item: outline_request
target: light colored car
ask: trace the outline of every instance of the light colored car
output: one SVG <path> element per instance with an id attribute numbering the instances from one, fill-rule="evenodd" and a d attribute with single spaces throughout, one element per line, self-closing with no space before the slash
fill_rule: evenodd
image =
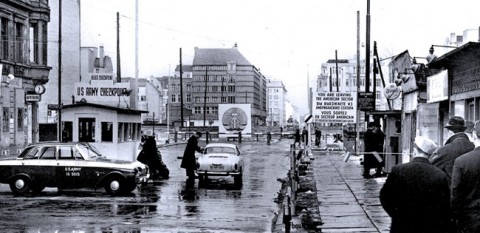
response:
<path id="1" fill-rule="evenodd" d="M 209 176 L 233 176 L 235 184 L 242 184 L 243 166 L 243 157 L 240 152 L 238 148 L 235 144 L 223 143 L 210 143 L 204 148 L 204 152 L 199 157 L 197 161 L 197 172 L 199 176 L 199 180 L 202 181 Z"/>
<path id="2" fill-rule="evenodd" d="M 0 183 L 5 183 L 10 185 L 11 191 L 15 194 L 21 195 L 31 192 L 40 192 L 46 187 L 71 188 L 94 188 L 103 187 L 110 194 L 114 195 L 133 191 L 137 186 L 148 178 L 148 167 L 138 162 L 133 162 L 107 159 L 103 156 L 91 145 L 87 143 L 77 143 L 46 142 L 42 143 L 37 143 L 27 146 L 17 158 L 0 160 Z"/>

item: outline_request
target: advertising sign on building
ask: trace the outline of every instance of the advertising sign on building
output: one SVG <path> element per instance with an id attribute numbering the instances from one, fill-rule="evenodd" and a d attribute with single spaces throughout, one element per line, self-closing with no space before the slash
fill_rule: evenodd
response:
<path id="1" fill-rule="evenodd" d="M 448 98 L 448 70 L 445 70 L 437 74 L 427 77 L 427 103 L 439 102 L 440 101 L 447 100 Z"/>
<path id="2" fill-rule="evenodd" d="M 219 128 L 219 137 L 225 138 L 232 136 L 237 136 L 240 131 L 243 137 L 251 137 L 252 130 L 251 123 L 251 104 L 218 104 Z"/>
<path id="3" fill-rule="evenodd" d="M 340 126 L 347 123 L 356 123 L 356 93 L 348 92 L 318 92 L 314 93 L 313 100 L 312 112 L 314 116 L 314 122 L 321 123 L 327 123 L 328 126 Z"/>

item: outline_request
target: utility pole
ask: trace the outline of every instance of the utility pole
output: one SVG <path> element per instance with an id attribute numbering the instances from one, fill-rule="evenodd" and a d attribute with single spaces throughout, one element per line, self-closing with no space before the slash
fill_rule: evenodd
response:
<path id="1" fill-rule="evenodd" d="M 206 124 L 206 108 L 207 92 L 207 88 L 208 72 L 208 66 L 205 66 L 205 79 L 204 96 L 204 101 L 203 118 L 203 125 L 205 128 Z"/>
<path id="2" fill-rule="evenodd" d="M 359 153 L 358 146 L 358 142 L 356 142 L 360 140 L 360 134 L 359 130 L 360 130 L 359 124 L 360 120 L 360 111 L 359 107 L 358 100 L 360 89 L 360 13 L 361 12 L 357 11 L 357 63 L 357 67 L 356 71 L 357 75 L 357 103 L 357 109 L 356 120 L 355 129 L 356 133 L 355 148 L 355 152 L 357 156 Z"/>
<path id="3" fill-rule="evenodd" d="M 138 17 L 139 19 L 138 12 L 138 0 L 136 0 L 135 3 L 135 82 L 133 94 L 134 96 L 133 95 L 134 102 L 133 100 L 134 105 L 132 107 L 133 109 L 137 109 L 138 108 L 137 104 L 138 98 L 138 78 L 139 74 L 138 63 L 139 65 L 138 58 Z"/>
<path id="4" fill-rule="evenodd" d="M 119 18 L 119 12 L 117 12 L 117 77 L 116 79 L 117 83 L 121 82 L 121 69 L 120 52 L 120 32 L 119 27 L 120 29 Z"/>
<path id="5" fill-rule="evenodd" d="M 335 50 L 335 56 L 336 72 L 336 88 L 338 93 L 339 91 L 339 76 L 338 67 L 338 63 L 337 50 Z"/>
<path id="6" fill-rule="evenodd" d="M 365 92 L 370 92 L 369 88 L 370 84 L 370 29 L 371 31 L 370 24 L 370 0 L 367 0 L 367 6 L 366 25 L 366 51 L 365 70 Z"/>
<path id="7" fill-rule="evenodd" d="M 61 97 L 62 79 L 62 0 L 59 0 L 59 24 L 58 31 L 59 29 L 58 42 L 58 94 L 58 101 L 57 105 L 58 113 L 57 111 L 58 117 L 58 121 L 57 125 L 58 129 L 57 128 L 58 134 L 58 142 L 62 141 L 62 116 L 61 111 L 62 101 Z"/>
<path id="8" fill-rule="evenodd" d="M 180 108 L 181 122 L 182 128 L 184 125 L 184 115 L 183 108 L 184 110 L 183 93 L 183 79 L 182 60 L 182 48 L 180 48 L 179 53 L 179 60 L 180 64 L 179 68 L 180 74 L 180 104 L 181 102 Z M 169 88 L 170 90 L 170 87 Z"/>

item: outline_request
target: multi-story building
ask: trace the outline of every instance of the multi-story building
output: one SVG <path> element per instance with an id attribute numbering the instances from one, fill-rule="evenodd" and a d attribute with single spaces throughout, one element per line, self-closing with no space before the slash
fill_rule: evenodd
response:
<path id="1" fill-rule="evenodd" d="M 167 114 L 169 114 L 169 124 L 177 126 L 182 126 L 181 105 L 182 107 L 181 98 L 183 93 L 183 126 L 194 126 L 194 123 L 190 121 L 192 113 L 191 109 L 192 99 L 192 86 L 191 65 L 183 65 L 182 68 L 182 80 L 183 88 L 181 93 L 180 88 L 180 82 L 179 69 L 178 65 L 175 71 L 175 76 L 171 77 L 163 77 L 157 78 L 162 84 L 164 95 L 167 97 L 165 102 Z"/>
<path id="2" fill-rule="evenodd" d="M 192 113 L 190 120 L 196 126 L 203 126 L 218 125 L 218 104 L 251 104 L 252 126 L 262 125 L 266 124 L 267 111 L 266 88 L 266 77 L 239 52 L 237 46 L 232 48 L 222 49 L 205 49 L 195 48 L 195 53 L 192 66 L 193 78 L 192 76 L 191 105 Z"/>
<path id="3" fill-rule="evenodd" d="M 38 141 L 38 102 L 40 97 L 45 98 L 44 85 L 49 79 L 51 74 L 48 64 L 48 58 L 51 53 L 49 41 L 53 40 L 48 32 L 50 28 L 49 23 L 51 19 L 49 1 L 45 0 L 35 0 L 29 1 L 12 0 L 0 2 L 0 71 L 1 75 L 0 92 L 0 103 L 2 110 L 0 124 L 0 147 L 5 148 L 9 146 L 22 146 L 26 143 Z M 9 153 L 5 149 L 2 154 Z"/>
<path id="4" fill-rule="evenodd" d="M 287 91 L 282 81 L 270 80 L 270 78 L 267 82 L 268 102 L 268 106 L 267 125 L 274 126 L 278 126 L 282 127 L 286 126 L 287 117 L 286 114 L 286 95 Z"/>

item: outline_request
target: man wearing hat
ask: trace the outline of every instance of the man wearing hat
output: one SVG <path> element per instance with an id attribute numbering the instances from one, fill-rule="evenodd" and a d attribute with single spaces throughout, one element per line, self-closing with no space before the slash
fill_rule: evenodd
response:
<path id="1" fill-rule="evenodd" d="M 364 165 L 363 176 L 365 178 L 372 178 L 369 171 L 373 168 L 376 168 L 375 176 L 381 176 L 382 174 L 383 163 L 376 158 L 372 152 L 377 152 L 381 158 L 383 155 L 383 150 L 385 135 L 380 129 L 380 125 L 375 122 L 371 122 L 367 124 L 368 128 L 364 135 L 364 139 L 365 149 L 363 165 Z"/>
<path id="2" fill-rule="evenodd" d="M 473 140 L 476 147 L 474 150 L 458 157 L 454 162 L 452 174 L 451 195 L 451 206 L 453 214 L 460 232 L 480 232 L 480 183 L 478 179 L 480 175 L 480 121 L 476 121 L 472 133 Z"/>
<path id="3" fill-rule="evenodd" d="M 425 233 L 429 232 L 442 233 L 450 232 L 451 226 L 450 215 L 450 192 L 446 174 L 438 168 L 432 165 L 428 160 L 431 155 L 437 146 L 433 141 L 425 137 L 417 136 L 414 142 L 413 158 L 410 162 L 403 164 L 395 165 L 386 180 L 380 192 L 380 202 L 385 210 L 392 219 L 390 232 L 421 232 Z"/>
<path id="4" fill-rule="evenodd" d="M 202 153 L 203 149 L 202 148 L 198 146 L 198 138 L 202 137 L 202 132 L 197 132 L 189 138 L 182 158 L 181 164 L 181 168 L 187 169 L 186 170 L 186 174 L 188 178 L 190 181 L 195 179 L 199 177 L 195 174 L 196 168 L 196 164 L 195 151 Z"/>
<path id="5" fill-rule="evenodd" d="M 464 154 L 473 150 L 475 146 L 470 140 L 468 136 L 464 132 L 466 129 L 465 122 L 463 118 L 458 116 L 454 116 L 449 119 L 448 123 L 445 127 L 452 134 L 445 143 L 445 145 L 437 149 L 433 154 L 430 160 L 433 165 L 441 169 L 447 174 L 449 185 L 451 184 L 452 171 L 454 162 L 455 159 Z"/>

